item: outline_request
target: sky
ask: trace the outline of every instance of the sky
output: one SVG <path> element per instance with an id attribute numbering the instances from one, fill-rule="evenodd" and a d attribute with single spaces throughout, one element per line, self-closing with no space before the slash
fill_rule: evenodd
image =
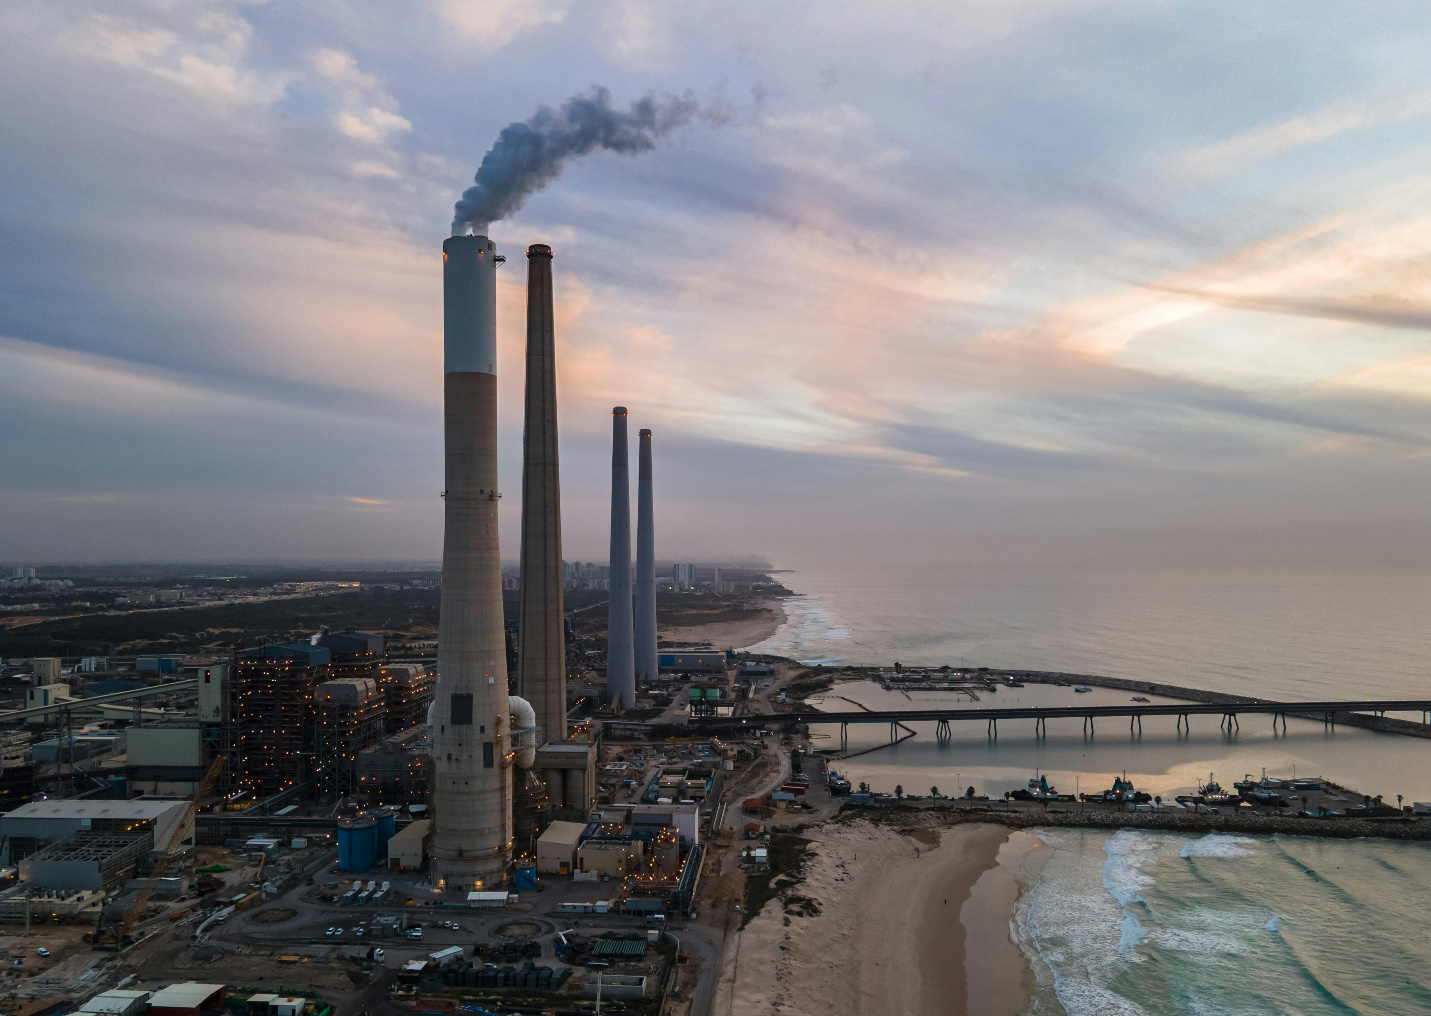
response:
<path id="1" fill-rule="evenodd" d="M 650 94 L 693 97 L 703 114 L 645 155 L 590 154 L 490 231 L 508 261 L 498 276 L 503 556 L 515 557 L 519 504 L 525 246 L 554 247 L 565 556 L 605 559 L 612 405 L 655 432 L 659 556 L 703 559 L 761 553 L 777 565 L 885 559 L 976 567 L 1423 567 L 1431 565 L 1431 82 L 1431 7 L 1401 3 L 1319 7 L 1221 2 L 640 3 L 633 0 L 310 0 L 304 3 L 7 0 L 0 15 L 0 559 L 18 562 L 291 559 L 436 560 L 441 550 L 441 247 L 458 197 L 503 126 L 602 86 L 620 106 Z"/>

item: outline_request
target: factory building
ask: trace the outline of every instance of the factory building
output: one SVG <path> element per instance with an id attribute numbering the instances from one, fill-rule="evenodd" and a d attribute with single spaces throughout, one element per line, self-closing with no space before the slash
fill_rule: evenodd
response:
<path id="1" fill-rule="evenodd" d="M 577 848 L 586 830 L 585 822 L 553 821 L 541 835 L 537 844 L 537 869 L 540 874 L 568 875 L 575 870 Z"/>
<path id="2" fill-rule="evenodd" d="M 535 767 L 546 784 L 548 800 L 554 817 L 584 820 L 590 808 L 596 784 L 595 779 L 597 751 L 594 743 L 569 742 L 558 744 L 548 743 L 537 749 Z"/>
<path id="3" fill-rule="evenodd" d="M 346 677 L 321 683 L 314 691 L 316 765 L 314 770 L 321 790 L 343 794 L 353 791 L 358 785 L 356 766 L 359 753 L 382 738 L 386 713 L 385 702 L 379 691 L 378 682 L 374 677 Z"/>
<path id="4" fill-rule="evenodd" d="M 384 636 L 353 631 L 323 634 L 316 643 L 330 651 L 330 668 L 335 677 L 355 676 L 360 677 L 370 676 L 372 671 L 386 664 L 385 641 Z"/>
<path id="5" fill-rule="evenodd" d="M 388 866 L 394 870 L 407 871 L 416 871 L 421 869 L 424 863 L 431 824 L 429 820 L 415 820 L 396 832 L 388 841 Z"/>
<path id="6" fill-rule="evenodd" d="M 150 1016 L 205 1016 L 210 1013 L 222 1013 L 225 986 L 220 984 L 185 982 L 171 985 L 155 992 L 150 999 Z"/>
<path id="7" fill-rule="evenodd" d="M 727 652 L 698 649 L 676 649 L 659 654 L 659 666 L 662 671 L 673 672 L 724 672 L 728 663 Z"/>
<path id="8" fill-rule="evenodd" d="M 436 681 L 427 668 L 414 664 L 390 664 L 377 669 L 376 674 L 380 691 L 384 698 L 386 714 L 384 724 L 385 732 L 391 734 L 424 724 L 435 691 Z"/>
<path id="9" fill-rule="evenodd" d="M 202 779 L 206 768 L 202 725 L 197 722 L 181 722 L 146 724 L 129 727 L 127 731 L 127 758 L 126 771 L 130 793 L 183 796 L 192 793 Z"/>
<path id="10" fill-rule="evenodd" d="M 415 727 L 388 736 L 359 753 L 357 761 L 357 789 L 373 804 L 420 804 L 427 799 L 430 758 L 425 728 Z"/>
<path id="11" fill-rule="evenodd" d="M 142 829 L 131 832 L 80 831 L 65 839 L 51 844 L 19 861 L 20 879 L 33 888 L 57 891 L 107 891 L 122 885 L 137 872 L 139 863 L 154 847 L 151 829 Z"/>
<path id="12" fill-rule="evenodd" d="M 304 642 L 265 646 L 237 653 L 234 664 L 234 689 L 236 696 L 237 752 L 241 787 L 261 796 L 275 794 L 314 777 L 316 748 L 314 692 L 330 675 L 331 651 L 325 647 Z"/>
<path id="13" fill-rule="evenodd" d="M 185 822 L 188 802 L 181 800 L 141 800 L 53 800 L 30 802 L 0 816 L 0 866 L 13 864 L 49 845 L 65 840 L 82 831 L 121 834 L 149 830 L 154 843 L 167 844 L 182 824 L 185 830 L 184 840 L 191 845 L 193 841 L 192 819 Z"/>

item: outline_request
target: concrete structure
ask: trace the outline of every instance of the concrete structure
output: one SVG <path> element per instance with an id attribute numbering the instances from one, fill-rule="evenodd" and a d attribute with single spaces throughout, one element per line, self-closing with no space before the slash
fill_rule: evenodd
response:
<path id="1" fill-rule="evenodd" d="M 590 808 L 595 788 L 596 745 L 592 743 L 569 742 L 564 744 L 547 744 L 537 750 L 535 765 L 547 787 L 548 800 L 554 816 L 583 820 Z"/>
<path id="2" fill-rule="evenodd" d="M 611 500 L 609 600 L 606 688 L 611 705 L 621 708 L 632 708 L 635 701 L 635 671 L 632 599 L 627 409 L 619 406 L 613 409 L 612 493 Z"/>
<path id="3" fill-rule="evenodd" d="M 523 482 L 522 490 L 519 673 L 516 693 L 530 701 L 546 739 L 558 742 L 566 740 L 566 661 L 561 528 L 551 248 L 541 243 L 528 248 L 528 286 Z"/>
<path id="4" fill-rule="evenodd" d="M 222 1009 L 225 986 L 220 984 L 189 982 L 182 982 L 157 990 L 150 998 L 150 1016 L 199 1016 L 203 1013 L 217 1012 Z"/>
<path id="5" fill-rule="evenodd" d="M 582 822 L 554 821 L 550 824 L 537 842 L 537 869 L 539 873 L 565 875 L 575 870 L 576 850 L 586 827 Z"/>
<path id="6" fill-rule="evenodd" d="M 388 866 L 395 870 L 414 871 L 418 870 L 423 866 L 431 823 L 427 820 L 418 820 L 410 823 L 394 835 L 388 842 Z"/>
<path id="7" fill-rule="evenodd" d="M 689 591 L 694 587 L 695 577 L 695 565 L 690 563 L 678 563 L 673 566 L 673 582 L 676 589 L 680 591 Z"/>
<path id="8" fill-rule="evenodd" d="M 616 879 L 637 871 L 642 867 L 643 843 L 638 839 L 607 838 L 586 840 L 578 846 L 576 854 L 576 871 L 591 872 Z"/>
<path id="9" fill-rule="evenodd" d="M 128 833 L 147 829 L 152 830 L 153 842 L 161 846 L 167 844 L 178 828 L 184 824 L 184 842 L 193 845 L 193 821 L 184 822 L 188 802 L 184 800 L 140 800 L 53 800 L 30 802 L 0 816 L 0 865 L 8 865 L 48 845 L 68 838 L 81 831 L 104 833 Z"/>
<path id="10" fill-rule="evenodd" d="M 638 438 L 638 494 L 636 568 L 634 606 L 635 679 L 641 685 L 649 685 L 658 678 L 652 462 L 652 432 L 648 429 L 641 429 Z"/>
<path id="11" fill-rule="evenodd" d="M 444 400 L 445 440 L 444 545 L 436 696 L 431 710 L 433 775 L 431 783 L 433 885 L 455 895 L 502 884 L 507 878 L 512 848 L 512 781 L 507 757 L 511 742 L 498 528 L 495 313 L 497 253 L 486 236 L 453 236 L 444 242 Z"/>
<path id="12" fill-rule="evenodd" d="M 201 727 L 197 722 L 132 725 L 127 730 L 127 758 L 126 771 L 130 792 L 183 796 L 192 793 L 205 772 Z"/>
<path id="13" fill-rule="evenodd" d="M 34 658 L 31 663 L 32 683 L 38 685 L 52 684 L 60 682 L 63 675 L 63 671 L 60 658 Z"/>
<path id="14" fill-rule="evenodd" d="M 24 709 L 31 709 L 71 702 L 72 698 L 69 685 L 61 682 L 38 684 L 26 688 Z M 32 724 L 52 724 L 58 721 L 58 714 L 53 712 L 43 712 L 26 717 L 26 722 Z"/>

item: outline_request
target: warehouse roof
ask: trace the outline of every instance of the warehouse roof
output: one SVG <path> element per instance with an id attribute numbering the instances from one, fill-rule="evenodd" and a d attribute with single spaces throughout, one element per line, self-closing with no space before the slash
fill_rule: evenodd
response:
<path id="1" fill-rule="evenodd" d="M 389 839 L 389 843 L 404 841 L 410 839 L 420 840 L 426 837 L 430 830 L 431 820 L 416 820 L 394 833 Z"/>
<path id="2" fill-rule="evenodd" d="M 4 814 L 3 819 L 102 818 L 152 820 L 165 815 L 177 808 L 182 810 L 188 807 L 188 801 L 161 799 L 106 800 L 78 800 L 71 799 L 39 801 L 24 804 Z"/>
<path id="3" fill-rule="evenodd" d="M 150 1008 L 199 1008 L 216 995 L 223 992 L 225 986 L 221 984 L 192 982 L 182 982 L 160 989 L 150 999 Z"/>
<path id="4" fill-rule="evenodd" d="M 577 845 L 587 826 L 583 823 L 564 821 L 553 821 L 542 834 L 539 838 L 539 846 L 544 843 L 550 845 L 567 845 L 572 846 Z"/>

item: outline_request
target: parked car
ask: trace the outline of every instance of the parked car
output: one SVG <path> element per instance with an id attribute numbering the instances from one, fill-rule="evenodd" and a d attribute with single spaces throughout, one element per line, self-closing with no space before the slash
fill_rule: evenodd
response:
<path id="1" fill-rule="evenodd" d="M 37 953 L 41 958 L 49 957 L 50 953 L 48 949 L 44 947 L 37 947 Z"/>
<path id="2" fill-rule="evenodd" d="M 331 926 L 326 929 L 325 935 L 330 936 L 334 936 L 337 932 L 337 928 L 332 926 Z"/>

